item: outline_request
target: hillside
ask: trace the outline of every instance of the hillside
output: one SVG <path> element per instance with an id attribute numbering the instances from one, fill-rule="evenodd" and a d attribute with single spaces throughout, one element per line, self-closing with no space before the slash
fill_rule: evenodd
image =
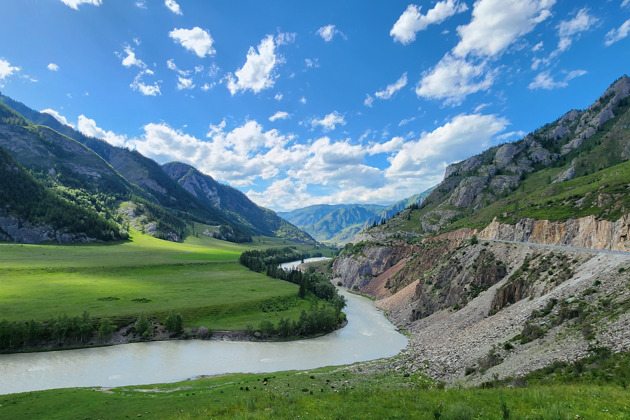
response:
<path id="1" fill-rule="evenodd" d="M 35 111 L 8 97 L 0 95 L 0 146 L 7 148 L 17 161 L 50 188 L 62 191 L 69 200 L 81 196 L 83 200 L 104 202 L 104 208 L 110 218 L 115 218 L 121 213 L 131 226 L 159 238 L 178 241 L 185 235 L 186 225 L 195 222 L 216 227 L 211 234 L 219 238 L 237 242 L 250 241 L 252 235 L 264 235 L 311 243 L 315 243 L 308 235 L 278 217 L 273 211 L 258 207 L 237 190 L 217 183 L 211 179 L 205 180 L 218 188 L 223 205 L 218 205 L 202 195 L 197 194 L 194 189 L 186 188 L 169 176 L 159 164 L 135 151 L 113 146 L 103 140 L 86 136 L 46 114 Z"/>
<path id="2" fill-rule="evenodd" d="M 451 382 L 477 384 L 497 378 L 516 378 L 558 362 L 571 362 L 592 355 L 598 347 L 614 352 L 630 351 L 630 299 L 627 271 L 630 266 L 630 205 L 628 190 L 630 183 L 630 80 L 625 75 L 609 87 L 606 92 L 584 111 L 573 110 L 514 143 L 502 144 L 447 168 L 445 178 L 418 208 L 409 208 L 386 222 L 360 234 L 355 244 L 348 244 L 334 264 L 334 274 L 343 285 L 377 298 L 376 305 L 387 311 L 394 322 L 411 333 L 410 345 L 402 360 L 394 363 L 391 368 L 427 372 L 430 376 Z"/>
<path id="3" fill-rule="evenodd" d="M 307 234 L 281 218 L 273 211 L 259 206 L 254 203 L 244 194 L 236 189 L 217 182 L 211 176 L 203 174 L 193 167 L 184 163 L 173 162 L 162 165 L 164 172 L 191 194 L 198 199 L 208 208 L 218 209 L 227 220 L 245 227 L 251 234 L 285 238 L 305 243 L 315 243 L 314 239 Z"/>
<path id="4" fill-rule="evenodd" d="M 278 215 L 299 227 L 310 234 L 319 241 L 336 245 L 343 245 L 354 240 L 355 235 L 373 223 L 379 223 L 384 219 L 389 219 L 413 204 L 421 204 L 434 188 L 387 206 L 366 204 L 336 205 L 316 205 L 294 210 L 290 212 L 279 212 Z"/>
<path id="5" fill-rule="evenodd" d="M 98 213 L 99 207 L 97 202 L 88 208 L 80 206 L 62 197 L 46 187 L 26 172 L 4 148 L 0 146 L 0 240 L 28 243 L 36 243 L 46 241 L 54 241 L 62 243 L 75 242 L 92 242 L 98 240 L 118 240 L 127 238 L 127 234 L 120 224 L 121 219 L 111 220 Z"/>

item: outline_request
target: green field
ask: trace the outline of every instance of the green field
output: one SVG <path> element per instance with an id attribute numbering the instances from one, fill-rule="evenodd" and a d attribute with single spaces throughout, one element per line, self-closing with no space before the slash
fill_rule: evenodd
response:
<path id="1" fill-rule="evenodd" d="M 93 318 L 107 317 L 117 320 L 129 321 L 142 312 L 159 319 L 172 311 L 182 313 L 185 326 L 194 327 L 203 325 L 212 329 L 245 329 L 247 324 L 257 326 L 264 318 L 276 322 L 281 317 L 297 319 L 301 311 L 310 307 L 311 301 L 297 298 L 298 286 L 249 271 L 236 262 L 242 251 L 260 247 L 295 245 L 278 239 L 268 238 L 255 238 L 254 244 L 235 244 L 203 236 L 199 238 L 192 236 L 183 243 L 167 242 L 134 232 L 131 241 L 114 244 L 70 245 L 34 245 L 0 244 L 0 319 L 11 321 L 24 321 L 30 319 L 45 321 L 64 313 L 70 316 L 78 316 L 87 310 Z"/>
<path id="2" fill-rule="evenodd" d="M 362 372 L 360 367 L 345 368 L 324 368 L 306 372 L 284 372 L 268 374 L 234 374 L 172 384 L 117 388 L 112 390 L 90 389 L 65 389 L 0 396 L 0 418 L 75 419 L 117 419 L 132 418 L 173 419 L 208 418 L 249 419 L 253 418 L 274 419 L 447 419 L 627 419 L 630 414 L 630 392 L 620 386 L 583 384 L 513 388 L 444 390 L 421 376 L 387 372 L 375 373 Z"/>

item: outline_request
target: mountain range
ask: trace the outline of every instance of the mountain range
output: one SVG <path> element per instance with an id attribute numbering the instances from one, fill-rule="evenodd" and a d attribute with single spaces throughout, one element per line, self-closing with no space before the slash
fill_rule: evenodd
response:
<path id="1" fill-rule="evenodd" d="M 181 240 L 192 221 L 206 226 L 205 232 L 219 238 L 238 242 L 250 241 L 252 235 L 266 235 L 309 243 L 315 242 L 309 235 L 277 216 L 273 211 L 258 206 L 236 189 L 221 184 L 186 164 L 172 163 L 163 166 L 135 151 L 113 146 L 103 140 L 87 136 L 47 114 L 38 112 L 0 93 L 0 148 L 6 149 L 14 161 L 3 155 L 6 161 L 5 168 L 12 167 L 29 176 L 23 178 L 63 200 L 74 204 L 100 223 L 104 231 L 90 235 L 76 226 L 57 219 L 38 217 L 22 208 L 5 206 L 0 211 L 4 224 L 0 231 L 5 237 L 36 242 L 48 240 L 52 237 L 69 242 L 79 237 L 85 240 L 121 239 L 121 235 L 111 233 L 125 231 L 128 225 L 162 239 Z M 32 229 L 46 230 L 46 235 L 36 235 Z"/>
<path id="2" fill-rule="evenodd" d="M 421 204 L 434 188 L 387 206 L 370 204 L 313 205 L 288 212 L 278 212 L 278 215 L 308 233 L 320 242 L 337 246 L 351 242 L 358 233 L 371 225 L 391 218 L 410 206 Z"/>

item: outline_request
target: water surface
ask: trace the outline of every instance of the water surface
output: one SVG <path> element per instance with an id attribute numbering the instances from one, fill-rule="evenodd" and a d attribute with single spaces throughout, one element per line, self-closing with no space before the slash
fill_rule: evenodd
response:
<path id="1" fill-rule="evenodd" d="M 288 370 L 303 370 L 326 366 L 347 364 L 395 355 L 407 345 L 407 339 L 395 330 L 394 326 L 375 308 L 371 300 L 340 290 L 349 302 L 344 312 L 348 315 L 348 326 L 320 338 L 287 342 L 233 342 L 213 340 L 207 341 L 196 340 L 136 343 L 105 347 L 62 351 L 0 355 L 0 394 L 59 388 L 94 386 L 112 387 L 116 386 L 174 382 L 197 376 L 244 372 L 258 373 Z"/>

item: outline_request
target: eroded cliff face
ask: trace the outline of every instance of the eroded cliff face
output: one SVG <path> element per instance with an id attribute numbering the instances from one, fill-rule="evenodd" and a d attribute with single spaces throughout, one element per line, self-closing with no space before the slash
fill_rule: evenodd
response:
<path id="1" fill-rule="evenodd" d="M 496 219 L 485 228 L 478 233 L 479 238 L 520 242 L 529 242 L 548 245 L 556 245 L 603 250 L 622 251 L 630 251 L 630 215 L 626 215 L 616 221 L 598 220 L 593 216 L 563 221 L 555 221 L 528 219 L 524 219 L 513 225 L 499 223 Z"/>

